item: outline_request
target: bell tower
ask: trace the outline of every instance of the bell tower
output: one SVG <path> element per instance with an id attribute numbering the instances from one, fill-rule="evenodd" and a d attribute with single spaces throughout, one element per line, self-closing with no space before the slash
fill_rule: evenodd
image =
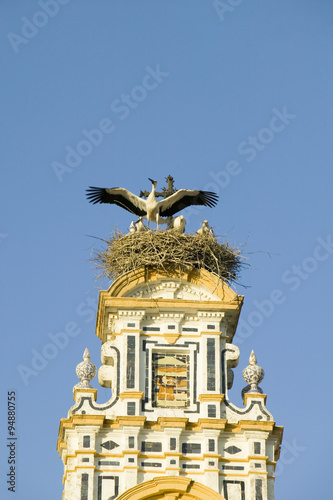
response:
<path id="1" fill-rule="evenodd" d="M 242 372 L 247 385 L 243 391 L 243 407 L 237 407 L 229 399 L 228 392 L 233 382 L 233 369 L 238 365 L 239 349 L 232 343 L 243 301 L 220 277 L 204 269 L 193 269 L 187 272 L 165 271 L 152 267 L 143 267 L 124 274 L 114 281 L 109 290 L 100 292 L 95 333 L 101 341 L 101 365 L 98 371 L 98 384 L 110 389 L 110 399 L 103 403 L 97 403 L 97 390 L 89 384 L 97 372 L 87 350 L 76 370 L 80 381 L 74 388 L 74 403 L 66 418 L 61 419 L 57 449 L 64 463 L 63 500 L 164 499 L 274 500 L 274 473 L 282 438 L 282 428 L 275 425 L 273 417 L 266 407 L 266 396 L 258 385 L 264 376 L 252 351 L 249 364 Z"/>

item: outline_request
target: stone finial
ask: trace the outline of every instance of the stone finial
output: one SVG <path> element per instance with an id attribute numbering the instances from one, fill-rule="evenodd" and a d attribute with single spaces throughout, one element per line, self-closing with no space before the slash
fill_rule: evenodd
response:
<path id="1" fill-rule="evenodd" d="M 261 388 L 257 385 L 264 379 L 264 371 L 261 367 L 257 365 L 257 360 L 253 350 L 252 351 L 249 360 L 249 365 L 243 370 L 242 374 L 244 379 L 248 384 L 242 391 L 242 395 L 245 393 L 262 394 L 263 392 Z"/>
<path id="2" fill-rule="evenodd" d="M 76 370 L 77 377 L 81 380 L 73 389 L 80 389 L 89 388 L 91 389 L 92 387 L 89 382 L 95 377 L 97 370 L 96 366 L 90 361 L 90 354 L 87 348 L 86 348 L 83 354 L 83 361 L 77 365 Z"/>

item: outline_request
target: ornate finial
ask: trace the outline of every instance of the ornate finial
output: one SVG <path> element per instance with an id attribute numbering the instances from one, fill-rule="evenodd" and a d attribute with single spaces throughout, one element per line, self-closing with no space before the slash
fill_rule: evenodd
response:
<path id="1" fill-rule="evenodd" d="M 249 365 L 243 370 L 242 374 L 244 379 L 249 385 L 244 388 L 242 392 L 242 397 L 246 393 L 262 394 L 263 392 L 261 388 L 257 385 L 264 379 L 264 371 L 261 367 L 257 365 L 257 360 L 254 351 L 252 350 L 249 360 Z"/>
<path id="2" fill-rule="evenodd" d="M 76 370 L 77 377 L 81 380 L 74 388 L 76 389 L 85 388 L 92 388 L 89 382 L 95 377 L 97 370 L 96 366 L 90 361 L 90 354 L 87 348 L 86 348 L 83 354 L 83 361 L 77 365 Z"/>

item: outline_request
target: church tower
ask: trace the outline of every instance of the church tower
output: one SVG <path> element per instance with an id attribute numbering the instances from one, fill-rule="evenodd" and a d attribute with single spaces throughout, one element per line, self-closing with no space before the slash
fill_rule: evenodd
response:
<path id="1" fill-rule="evenodd" d="M 282 428 L 275 425 L 273 417 L 266 407 L 266 396 L 258 386 L 264 375 L 252 351 L 249 364 L 242 372 L 247 385 L 243 391 L 243 407 L 237 407 L 229 399 L 228 392 L 233 382 L 233 369 L 238 365 L 239 349 L 232 343 L 243 301 L 220 277 L 202 268 L 188 271 L 163 270 L 147 266 L 124 273 L 114 281 L 109 290 L 100 292 L 96 329 L 96 334 L 101 340 L 101 365 L 98 371 L 99 385 L 110 389 L 110 400 L 97 404 L 97 390 L 89 384 L 97 372 L 87 349 L 76 371 L 80 381 L 74 388 L 74 403 L 66 418 L 61 419 L 57 449 L 64 465 L 63 500 L 141 500 L 145 499 L 186 500 L 274 500 L 274 473 L 282 438 Z"/>

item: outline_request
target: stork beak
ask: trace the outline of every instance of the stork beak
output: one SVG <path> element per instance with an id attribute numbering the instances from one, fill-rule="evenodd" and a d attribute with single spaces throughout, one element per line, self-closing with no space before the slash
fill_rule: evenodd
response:
<path id="1" fill-rule="evenodd" d="M 147 179 L 153 184 L 156 182 L 157 181 L 155 181 L 150 178 Z"/>

